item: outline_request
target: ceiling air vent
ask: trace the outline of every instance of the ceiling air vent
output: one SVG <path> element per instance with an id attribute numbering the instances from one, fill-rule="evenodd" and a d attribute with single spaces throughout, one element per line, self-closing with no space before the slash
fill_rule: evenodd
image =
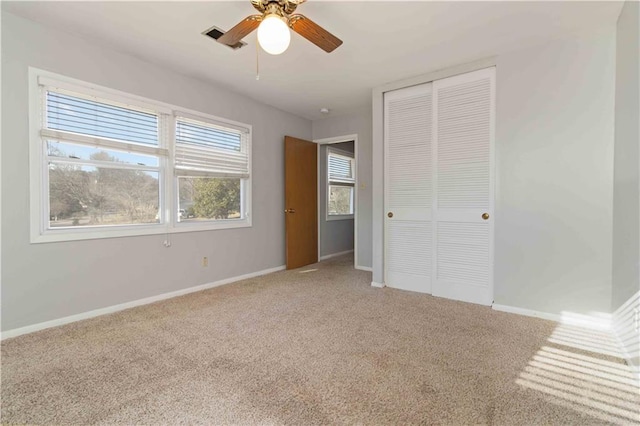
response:
<path id="1" fill-rule="evenodd" d="M 215 26 L 211 28 L 202 33 L 204 35 L 212 38 L 215 40 L 217 40 L 226 32 Z M 247 45 L 248 44 L 242 41 L 239 41 L 239 42 L 231 46 L 227 46 L 234 50 L 237 50 Z"/>

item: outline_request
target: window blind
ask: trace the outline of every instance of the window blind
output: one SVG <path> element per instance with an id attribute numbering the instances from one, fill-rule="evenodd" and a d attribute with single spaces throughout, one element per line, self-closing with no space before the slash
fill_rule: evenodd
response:
<path id="1" fill-rule="evenodd" d="M 330 182 L 351 183 L 354 183 L 353 162 L 353 158 L 348 157 L 331 152 L 328 153 L 328 174 Z"/>
<path id="2" fill-rule="evenodd" d="M 95 99 L 89 99 L 62 92 L 46 89 L 46 128 L 55 131 L 60 135 L 64 132 L 131 143 L 158 146 L 159 142 L 158 118 L 156 114 L 134 109 Z"/>
<path id="3" fill-rule="evenodd" d="M 184 175 L 197 175 L 249 178 L 249 159 L 247 147 L 246 132 L 182 117 L 177 117 L 176 124 L 175 164 L 177 174 Z"/>

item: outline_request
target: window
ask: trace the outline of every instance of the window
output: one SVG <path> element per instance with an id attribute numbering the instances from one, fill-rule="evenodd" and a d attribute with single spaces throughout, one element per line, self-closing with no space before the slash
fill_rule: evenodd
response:
<path id="1" fill-rule="evenodd" d="M 328 173 L 327 198 L 328 202 L 327 209 L 327 216 L 328 220 L 337 219 L 348 219 L 353 218 L 354 211 L 355 181 L 354 171 L 355 169 L 355 161 L 351 153 L 333 148 L 327 148 L 327 169 Z"/>
<path id="2" fill-rule="evenodd" d="M 250 164 L 251 130 L 249 126 L 190 111 L 184 111 L 165 104 L 90 85 L 30 68 L 32 134 L 31 141 L 31 214 L 32 242 L 58 241 L 250 226 Z"/>
<path id="3" fill-rule="evenodd" d="M 178 181 L 178 192 L 179 208 L 178 221 L 184 223 L 217 220 L 231 221 L 246 218 L 248 213 L 242 195 L 247 191 L 242 189 L 248 185 L 249 172 L 248 143 L 248 132 L 244 129 L 234 129 L 184 117 L 178 117 L 176 123 L 175 171 Z"/>
<path id="4" fill-rule="evenodd" d="M 41 132 L 41 142 L 46 153 L 47 172 L 44 180 L 47 184 L 48 202 L 47 229 L 74 227 L 89 227 L 119 225 L 137 225 L 158 223 L 161 171 L 159 166 L 160 160 L 166 153 L 158 150 L 158 116 L 154 113 L 122 106 L 115 103 L 86 98 L 81 95 L 56 89 L 49 88 L 44 91 L 45 102 L 44 127 Z"/>

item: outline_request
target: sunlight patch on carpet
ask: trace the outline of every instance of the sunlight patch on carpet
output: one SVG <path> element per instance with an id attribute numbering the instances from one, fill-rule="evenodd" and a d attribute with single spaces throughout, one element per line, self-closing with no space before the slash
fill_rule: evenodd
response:
<path id="1" fill-rule="evenodd" d="M 622 355 L 615 339 L 610 332 L 596 324 L 580 323 L 572 320 L 559 324 L 548 339 L 549 346 L 544 346 L 533 356 L 516 381 L 519 386 L 542 393 L 549 402 L 572 409 L 600 420 L 622 425 L 640 424 L 640 387 L 637 377 L 631 368 L 622 362 Z M 579 316 L 570 316 L 574 319 Z"/>

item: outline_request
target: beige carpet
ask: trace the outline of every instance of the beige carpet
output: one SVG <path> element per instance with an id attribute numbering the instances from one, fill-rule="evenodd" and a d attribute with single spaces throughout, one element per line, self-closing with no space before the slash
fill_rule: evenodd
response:
<path id="1" fill-rule="evenodd" d="M 625 366 L 610 353 L 610 337 L 541 320 L 493 311 L 489 308 L 390 289 L 370 288 L 371 273 L 353 270 L 349 256 L 312 266 L 319 270 L 300 274 L 300 270 L 277 273 L 126 311 L 3 341 L 2 346 L 2 422 L 8 424 L 314 424 L 501 424 L 506 425 L 631 423 L 639 420 L 640 397 Z"/>

